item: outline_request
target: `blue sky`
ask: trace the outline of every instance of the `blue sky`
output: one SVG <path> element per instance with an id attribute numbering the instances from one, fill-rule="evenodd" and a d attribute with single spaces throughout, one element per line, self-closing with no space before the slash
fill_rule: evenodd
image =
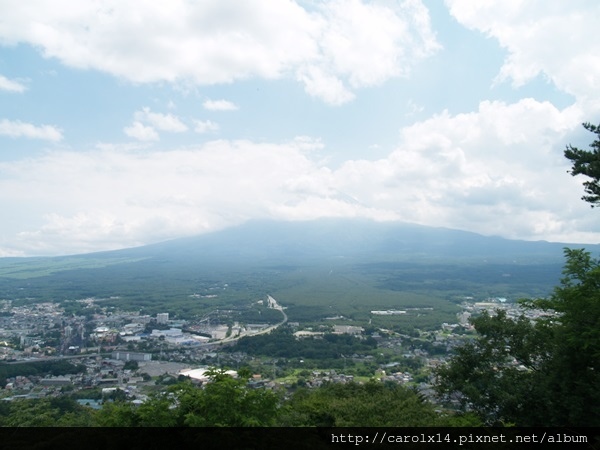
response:
<path id="1" fill-rule="evenodd" d="M 4 212 L 0 227 L 0 256 L 58 255 L 121 248 L 222 229 L 252 219 L 309 220 L 321 217 L 362 217 L 448 227 L 517 239 L 597 243 L 600 237 L 599 213 L 581 201 L 583 180 L 565 174 L 569 167 L 562 154 L 567 143 L 587 147 L 593 136 L 583 130 L 581 122 L 599 122 L 600 52 L 591 38 L 600 19 L 600 4 L 593 0 L 501 1 L 313 1 L 221 0 L 157 2 L 64 0 L 53 2 L 4 0 L 0 2 L 0 206 Z"/>

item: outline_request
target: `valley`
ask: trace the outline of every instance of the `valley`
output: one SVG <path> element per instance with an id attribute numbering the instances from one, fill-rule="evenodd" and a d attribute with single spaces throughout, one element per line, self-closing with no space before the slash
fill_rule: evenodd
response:
<path id="1" fill-rule="evenodd" d="M 194 367 L 250 370 L 254 385 L 270 389 L 316 388 L 326 383 L 384 381 L 416 388 L 425 397 L 435 401 L 430 371 L 444 362 L 454 349 L 475 336 L 468 318 L 501 308 L 514 318 L 520 314 L 519 299 L 547 297 L 560 280 L 563 261 L 560 244 L 502 241 L 462 232 L 372 223 L 327 221 L 302 228 L 295 224 L 251 224 L 241 229 L 132 249 L 67 257 L 0 260 L 0 359 L 0 392 L 4 398 L 36 398 L 56 395 L 89 396 L 98 401 L 120 389 L 132 400 L 142 401 L 167 386 L 185 378 L 180 371 Z"/>

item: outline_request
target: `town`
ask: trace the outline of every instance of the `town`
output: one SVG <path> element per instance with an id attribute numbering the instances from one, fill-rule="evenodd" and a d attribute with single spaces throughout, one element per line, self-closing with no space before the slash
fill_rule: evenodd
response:
<path id="1" fill-rule="evenodd" d="M 40 398 L 74 394 L 82 405 L 99 408 L 102 402 L 119 395 L 135 404 L 143 403 L 150 394 L 171 384 L 188 379 L 200 384 L 209 381 L 206 372 L 209 367 L 224 368 L 235 378 L 240 367 L 251 369 L 250 385 L 270 389 L 292 389 L 298 386 L 318 387 L 326 383 L 364 382 L 372 379 L 413 386 L 431 401 L 435 401 L 430 370 L 444 363 L 455 347 L 472 338 L 474 333 L 468 318 L 484 311 L 502 310 L 513 319 L 526 312 L 533 321 L 543 313 L 524 309 L 517 304 L 498 297 L 477 303 L 473 297 L 465 297 L 455 323 L 443 323 L 438 330 L 418 332 L 411 336 L 380 328 L 347 324 L 342 317 L 332 318 L 318 328 L 302 326 L 299 322 L 288 322 L 284 307 L 270 296 L 257 301 L 281 312 L 281 321 L 276 324 L 263 323 L 249 324 L 227 321 L 227 310 L 189 320 L 171 319 L 167 311 L 153 316 L 101 306 L 102 299 L 89 298 L 78 300 L 84 309 L 96 311 L 89 315 L 67 314 L 59 304 L 47 302 L 14 307 L 9 299 L 0 301 L 0 364 L 9 369 L 0 381 L 0 399 L 7 401 L 23 398 Z M 237 349 L 236 342 L 256 336 L 265 337 L 283 329 L 288 330 L 296 341 L 310 339 L 313 347 L 325 342 L 324 336 L 345 335 L 351 343 L 372 342 L 372 347 L 337 356 L 335 367 L 327 367 L 333 363 L 305 358 L 250 354 Z M 18 369 L 39 366 L 45 363 L 69 363 L 53 370 L 35 372 Z M 403 315 L 407 310 L 370 311 L 372 315 Z"/>

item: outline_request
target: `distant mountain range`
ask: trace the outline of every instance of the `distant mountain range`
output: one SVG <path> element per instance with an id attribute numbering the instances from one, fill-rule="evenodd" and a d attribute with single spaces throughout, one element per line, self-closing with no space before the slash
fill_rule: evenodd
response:
<path id="1" fill-rule="evenodd" d="M 475 292 L 481 295 L 518 296 L 545 295 L 560 281 L 564 247 L 586 248 L 596 257 L 600 252 L 600 246 L 511 240 L 462 231 L 401 223 L 388 223 L 350 219 L 323 219 L 300 222 L 254 221 L 212 233 L 133 248 L 80 255 L 44 258 L 0 258 L 0 298 L 67 299 L 120 296 L 138 301 L 135 307 L 189 298 L 190 293 L 204 292 L 227 283 L 231 297 L 261 296 L 269 292 L 281 294 L 290 302 L 318 301 L 330 305 L 342 300 L 360 303 L 367 299 L 382 299 L 391 292 L 422 292 L 426 297 Z"/>
<path id="2" fill-rule="evenodd" d="M 300 264 L 334 260 L 353 262 L 368 261 L 398 261 L 430 263 L 445 261 L 514 263 L 523 264 L 558 263 L 563 261 L 563 248 L 585 248 L 595 255 L 600 254 L 600 245 L 589 245 L 534 241 L 514 240 L 451 229 L 422 226 L 414 224 L 393 222 L 378 222 L 361 219 L 321 219 L 309 221 L 286 222 L 269 220 L 251 221 L 239 226 L 197 236 L 176 239 L 154 244 L 118 250 L 59 257 L 0 258 L 0 268 L 16 264 L 23 267 L 45 261 L 69 261 L 69 268 L 77 268 L 77 260 L 85 267 L 87 260 L 126 259 L 157 259 L 163 261 L 180 262 L 184 260 L 208 262 L 212 264 L 239 265 Z"/>
<path id="3" fill-rule="evenodd" d="M 165 259 L 202 256 L 213 261 L 263 264 L 276 263 L 297 263 L 336 258 L 347 258 L 353 260 L 418 260 L 424 262 L 439 260 L 475 260 L 500 262 L 545 263 L 563 261 L 563 248 L 586 248 L 594 254 L 600 253 L 600 245 L 587 245 L 534 241 L 512 240 L 457 230 L 394 222 L 377 222 L 360 219 L 322 219 L 304 222 L 251 221 L 242 225 L 215 232 L 194 237 L 182 238 L 151 245 L 105 253 L 111 256 L 150 257 Z"/>

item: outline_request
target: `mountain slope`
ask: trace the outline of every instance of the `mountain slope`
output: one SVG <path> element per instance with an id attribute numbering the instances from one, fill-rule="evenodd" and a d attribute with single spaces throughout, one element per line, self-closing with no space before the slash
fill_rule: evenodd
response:
<path id="1" fill-rule="evenodd" d="M 332 315 L 334 311 L 346 315 L 354 311 L 428 305 L 436 308 L 436 314 L 445 308 L 448 315 L 442 320 L 450 320 L 455 311 L 453 303 L 468 295 L 483 299 L 492 296 L 516 298 L 547 295 L 559 281 L 565 244 L 557 243 L 516 241 L 461 231 L 398 223 L 380 223 L 363 220 L 331 220 L 303 222 L 256 221 L 217 232 L 130 249 L 54 258 L 0 258 L 0 299 L 18 299 L 22 301 L 69 301 L 90 297 L 103 298 L 104 305 L 155 312 L 180 310 L 183 314 L 247 302 L 270 294 L 285 300 L 291 314 L 298 320 L 308 314 Z M 600 246 L 586 246 L 596 256 Z"/>
<path id="2" fill-rule="evenodd" d="M 252 221 L 240 226 L 204 235 L 170 241 L 138 248 L 109 253 L 129 257 L 166 257 L 173 258 L 203 255 L 221 261 L 250 261 L 257 263 L 280 261 L 296 262 L 338 257 L 378 259 L 426 260 L 453 259 L 458 260 L 471 259 L 512 261 L 516 259 L 541 262 L 562 260 L 563 248 L 567 246 L 575 248 L 585 247 L 594 252 L 600 251 L 600 246 L 587 246 L 539 241 L 523 241 L 484 236 L 470 232 L 402 223 L 385 223 L 351 219 L 324 219 L 304 222 Z"/>

